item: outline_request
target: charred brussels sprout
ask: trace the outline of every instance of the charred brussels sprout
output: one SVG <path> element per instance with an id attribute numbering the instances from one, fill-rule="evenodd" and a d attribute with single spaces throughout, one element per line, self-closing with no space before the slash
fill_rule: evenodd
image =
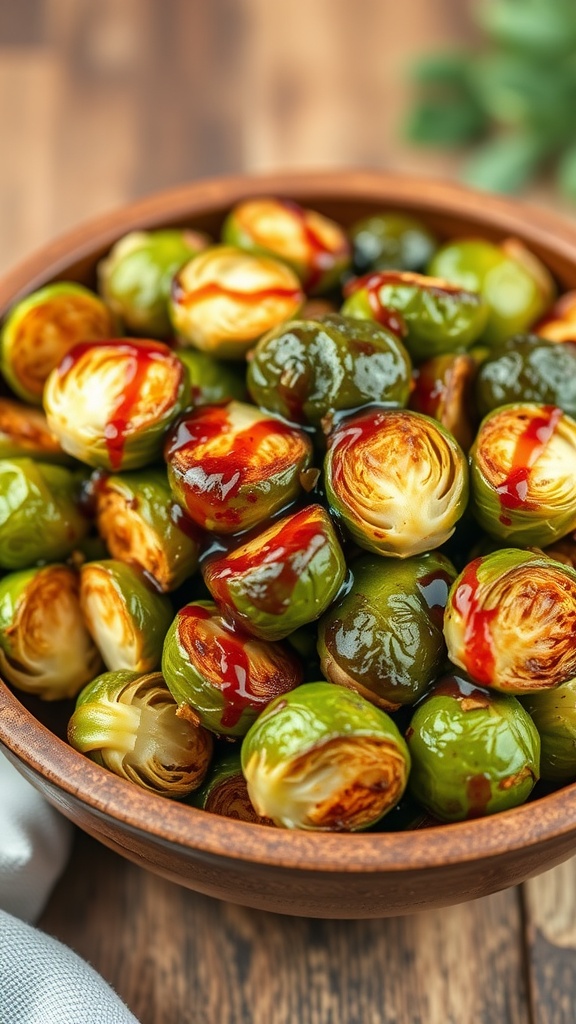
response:
<path id="1" fill-rule="evenodd" d="M 410 386 L 411 363 L 405 348 L 393 333 L 375 324 L 331 313 L 316 320 L 300 320 L 275 328 L 259 342 L 249 363 L 247 380 L 251 396 L 256 404 L 293 422 L 318 426 L 327 414 L 340 410 L 352 409 L 374 402 L 393 407 L 402 407 L 407 404 Z"/>
<path id="2" fill-rule="evenodd" d="M 80 600 L 87 627 L 108 669 L 115 671 L 125 669 L 142 673 L 152 671 L 160 666 L 163 642 L 173 615 L 171 604 L 166 597 L 150 589 L 138 569 L 116 560 L 103 560 L 84 564 L 81 568 Z"/>
<path id="3" fill-rule="evenodd" d="M 576 290 L 562 294 L 534 328 L 535 332 L 542 337 L 556 343 L 576 342 Z"/>
<path id="4" fill-rule="evenodd" d="M 78 698 L 75 710 L 68 725 L 68 740 L 72 746 L 115 774 L 159 795 L 179 799 L 185 797 L 200 786 L 207 772 L 212 754 L 213 740 L 207 731 L 177 716 L 177 707 L 160 672 L 142 675 L 129 671 L 113 671 L 101 675 L 84 688 Z"/>
<path id="5" fill-rule="evenodd" d="M 480 292 L 489 310 L 482 338 L 488 345 L 498 345 L 512 335 L 527 331 L 551 303 L 555 289 L 551 276 L 543 264 L 516 239 L 508 239 L 498 245 L 482 239 L 460 239 L 448 243 L 439 250 L 429 264 L 428 272 L 471 290 Z"/>
<path id="6" fill-rule="evenodd" d="M 167 229 L 163 230 L 132 232 L 120 239 L 98 267 L 99 287 L 105 302 L 131 333 L 152 338 L 163 338 L 170 334 L 171 326 L 168 311 L 168 303 L 173 277 L 181 267 L 210 243 L 208 237 L 200 233 L 186 230 Z"/>
<path id="7" fill-rule="evenodd" d="M 350 245 L 342 228 L 332 220 L 312 210 L 303 208 L 291 200 L 270 198 L 246 199 L 236 205 L 226 219 L 223 229 L 223 241 L 251 253 L 270 255 L 290 265 L 298 276 L 307 292 L 317 294 L 328 290 L 337 285 L 344 270 L 348 267 L 351 258 Z"/>
<path id="8" fill-rule="evenodd" d="M 541 742 L 541 775 L 543 779 L 554 782 L 569 782 L 576 778 L 576 677 L 550 690 L 531 694 L 523 699 L 523 705 L 529 713 L 539 733 Z"/>
<path id="9" fill-rule="evenodd" d="M 0 337 L 0 369 L 14 392 L 26 401 L 41 406 L 45 383 L 52 370 L 58 366 L 68 351 L 78 343 L 90 340 L 107 338 L 116 334 L 112 316 L 100 298 L 81 285 L 61 281 L 41 289 L 15 305 L 6 318 Z"/>
<path id="10" fill-rule="evenodd" d="M 468 348 L 480 336 L 486 323 L 487 309 L 481 295 L 437 277 L 428 277 L 410 272 L 386 271 L 367 275 L 349 282 L 345 289 L 346 298 L 341 312 L 348 316 L 377 321 L 400 335 L 411 356 L 416 360 L 423 360 L 438 355 Z"/>
<path id="11" fill-rule="evenodd" d="M 68 556 L 85 536 L 89 525 L 77 506 L 78 488 L 74 474 L 64 467 L 35 462 L 28 458 L 0 460 L 0 569 L 21 569 L 44 562 L 56 561 Z"/>
<path id="12" fill-rule="evenodd" d="M 441 553 L 432 552 L 399 562 L 368 555 L 356 560 L 352 566 L 354 582 L 349 592 L 329 610 L 320 622 L 318 644 L 323 674 L 332 682 L 350 687 L 375 704 L 387 710 L 396 710 L 400 705 L 413 703 L 438 675 L 446 659 L 446 648 L 442 631 L 443 615 L 451 585 L 456 577 L 456 570 Z"/>
<path id="13" fill-rule="evenodd" d="M 49 424 L 65 451 L 91 466 L 114 470 L 139 468 L 160 457 L 165 430 L 188 403 L 189 395 L 188 377 L 182 362 L 162 343 L 144 340 L 120 340 L 77 345 L 51 374 L 46 385 L 44 404 Z"/>
<path id="14" fill-rule="evenodd" d="M 318 618 L 334 599 L 345 579 L 347 565 L 329 516 L 320 505 L 312 505 L 300 511 L 279 520 L 258 536 L 225 555 L 208 561 L 204 568 L 204 579 L 214 599 L 230 618 L 248 632 L 263 639 L 272 640 L 282 639 L 300 627 Z"/>
<path id="15" fill-rule="evenodd" d="M 246 530 L 267 519 L 297 497 L 301 488 L 301 475 L 309 466 L 312 454 L 312 443 L 304 433 L 269 416 L 250 405 L 234 402 L 228 405 L 207 407 L 184 417 L 168 436 L 165 448 L 169 482 L 175 497 L 195 523 L 208 530 L 223 533 L 234 533 Z"/>
<path id="16" fill-rule="evenodd" d="M 193 801 L 194 805 L 208 812 L 243 821 L 272 826 L 273 821 L 257 814 L 249 798 L 246 780 L 242 772 L 240 750 L 236 748 L 220 757 L 214 763 L 202 787 L 194 795 Z"/>
<path id="17" fill-rule="evenodd" d="M 470 454 L 471 470 L 472 511 L 478 522 L 487 533 L 512 545 L 544 547 L 576 528 L 576 422 L 557 407 L 526 403 L 499 407 L 483 420 Z"/>
<path id="18" fill-rule="evenodd" d="M 346 688 L 323 682 L 307 683 L 273 701 L 252 727 L 242 744 L 242 764 L 251 800 L 258 813 L 271 818 L 277 826 L 294 829 L 357 831 L 373 825 L 398 802 L 405 789 L 410 766 L 408 750 L 394 723 L 385 713 Z"/>
<path id="19" fill-rule="evenodd" d="M 78 576 L 71 568 L 60 564 L 9 574 L 0 581 L 0 676 L 18 689 L 35 695 L 45 700 L 57 700 L 75 696 L 101 667 L 101 658 L 86 629 L 80 610 Z"/>
<path id="20" fill-rule="evenodd" d="M 172 591 L 197 570 L 200 545 L 200 533 L 175 503 L 164 470 L 150 469 L 121 476 L 97 476 L 92 485 L 98 530 L 113 558 L 137 565 L 149 575 L 161 591 Z"/>
<path id="21" fill-rule="evenodd" d="M 486 360 L 479 369 L 476 387 L 476 395 L 479 410 L 482 416 L 502 405 L 523 402 L 543 403 L 560 407 L 571 416 L 576 416 L 576 343 L 557 344 L 535 335 L 519 335 L 509 339 Z"/>
<path id="22" fill-rule="evenodd" d="M 162 661 L 164 676 L 182 716 L 199 723 L 219 735 L 242 737 L 259 714 L 274 697 L 285 694 L 302 681 L 302 668 L 295 656 L 281 645 L 250 638 L 229 626 L 219 613 L 215 605 L 209 602 L 195 602 L 187 605 L 178 612 L 166 636 Z"/>
<path id="23" fill-rule="evenodd" d="M 472 356 L 464 354 L 449 354 L 432 358 L 420 364 L 414 375 L 414 387 L 410 397 L 410 408 L 436 419 L 458 442 L 465 451 L 469 449 L 475 436 L 476 412 L 473 397 L 473 384 L 477 370 L 477 363 Z"/>
<path id="24" fill-rule="evenodd" d="M 453 584 L 445 613 L 444 630 L 450 660 L 462 668 L 479 684 L 514 694 L 549 689 L 566 681 L 576 674 L 576 571 L 547 557 L 515 549 L 502 549 L 469 563 Z"/>
<path id="25" fill-rule="evenodd" d="M 412 762 L 409 788 L 412 795 L 432 814 L 443 821 L 456 821 L 480 817 L 515 807 L 525 802 L 539 776 L 540 740 L 534 724 L 518 700 L 510 696 L 488 693 L 454 674 L 440 679 L 415 711 L 406 735 Z"/>
<path id="26" fill-rule="evenodd" d="M 438 247 L 438 243 L 433 233 L 418 219 L 405 214 L 394 212 L 383 212 L 363 219 L 355 223 L 349 232 L 353 248 L 353 263 L 356 274 L 392 269 L 404 271 L 423 271 Z"/>
<path id="27" fill-rule="evenodd" d="M 342 423 L 331 435 L 325 465 L 326 494 L 332 507 L 356 542 L 362 547 L 380 554 L 404 558 L 439 547 L 452 535 L 458 520 L 465 510 L 468 496 L 468 474 L 465 456 L 456 441 L 437 423 L 428 417 L 405 410 L 388 412 L 372 409 Z"/>
<path id="28" fill-rule="evenodd" d="M 298 278 L 288 266 L 268 256 L 249 254 L 238 248 L 223 245 L 210 247 L 183 267 L 174 279 L 170 303 L 170 313 L 173 325 L 182 340 L 207 353 L 226 359 L 243 359 L 246 353 L 263 334 L 278 324 L 295 316 L 301 307 L 304 297 Z"/>
<path id="29" fill-rule="evenodd" d="M 195 407 L 217 404 L 225 404 L 233 400 L 244 401 L 248 398 L 245 375 L 245 367 L 238 363 L 228 363 L 192 348 L 181 348 L 176 350 L 176 354 L 186 367 L 190 381 L 192 402 Z"/>
<path id="30" fill-rule="evenodd" d="M 0 459 L 11 458 L 29 457 L 37 461 L 56 463 L 70 463 L 71 459 L 62 449 L 57 439 L 50 430 L 44 414 L 39 410 L 0 396 Z"/>

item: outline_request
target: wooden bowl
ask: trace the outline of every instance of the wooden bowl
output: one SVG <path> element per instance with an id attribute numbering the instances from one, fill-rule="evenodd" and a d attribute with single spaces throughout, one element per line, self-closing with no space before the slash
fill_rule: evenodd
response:
<path id="1" fill-rule="evenodd" d="M 102 769 L 67 745 L 63 738 L 69 705 L 64 709 L 13 693 L 0 681 L 0 740 L 17 769 L 57 808 L 81 828 L 132 861 L 189 888 L 239 904 L 289 914 L 342 918 L 381 917 L 451 904 L 483 896 L 522 881 L 565 860 L 576 851 L 576 783 L 517 809 L 488 818 L 408 833 L 335 834 L 292 832 L 233 821 L 154 796 Z M 496 239 L 512 234 L 521 238 L 552 270 L 562 287 L 576 288 L 576 228 L 544 212 L 454 186 L 371 173 L 354 172 L 224 179 L 193 184 L 140 201 L 74 230 L 24 261 L 0 281 L 0 315 L 19 296 L 59 277 L 94 285 L 96 263 L 118 237 L 133 229 L 185 224 L 216 233 L 227 209 L 242 196 L 264 194 L 293 197 L 347 224 L 379 208 L 397 208 L 420 215 L 442 236 L 469 234 Z"/>

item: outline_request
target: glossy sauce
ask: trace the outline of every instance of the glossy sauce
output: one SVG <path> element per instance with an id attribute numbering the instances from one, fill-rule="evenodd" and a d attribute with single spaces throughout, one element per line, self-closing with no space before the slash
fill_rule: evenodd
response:
<path id="1" fill-rule="evenodd" d="M 416 585 L 429 611 L 430 617 L 439 630 L 442 630 L 444 614 L 450 588 L 454 579 L 444 570 L 438 569 L 416 579 Z"/>
<path id="2" fill-rule="evenodd" d="M 530 475 L 532 469 L 544 451 L 563 415 L 562 409 L 554 406 L 543 406 L 543 415 L 533 417 L 526 428 L 517 439 L 513 454 L 510 472 L 503 482 L 496 489 L 502 509 L 514 510 L 521 507 L 529 509 L 535 506 L 527 499 Z M 506 525 L 511 525 L 511 518 L 502 513 L 499 520 Z"/>
<path id="3" fill-rule="evenodd" d="M 464 655 L 467 670 L 478 682 L 488 684 L 492 681 L 495 665 L 495 659 L 490 628 L 491 624 L 498 614 L 498 609 L 484 609 L 478 604 L 477 593 L 479 586 L 477 571 L 481 559 L 475 559 L 465 568 L 459 585 L 456 590 L 452 599 L 452 605 L 464 620 Z"/>
<path id="4" fill-rule="evenodd" d="M 169 517 L 172 524 L 176 527 L 190 539 L 199 545 L 201 542 L 201 535 L 198 527 L 187 515 L 179 504 L 174 502 L 170 505 L 169 512 Z"/>
<path id="5" fill-rule="evenodd" d="M 281 206 L 290 211 L 298 221 L 307 246 L 309 251 L 309 268 L 305 284 L 308 289 L 313 290 L 321 283 L 322 277 L 325 272 L 331 270 L 339 256 L 347 255 L 349 246 L 343 246 L 340 250 L 334 251 L 329 248 L 320 236 L 311 226 L 308 221 L 305 210 L 295 202 L 287 199 L 279 200 Z"/>
<path id="6" fill-rule="evenodd" d="M 489 779 L 483 774 L 477 774 L 468 778 L 466 784 L 466 793 L 469 806 L 466 818 L 473 819 L 485 816 L 487 812 L 488 804 L 491 798 L 491 788 Z"/>
<path id="7" fill-rule="evenodd" d="M 382 305 L 379 295 L 380 288 L 387 283 L 403 283 L 402 274 L 371 273 L 352 280 L 345 286 L 344 295 L 348 297 L 363 288 L 366 292 L 371 312 L 376 322 L 385 327 L 401 338 L 407 334 L 407 328 L 403 317 L 400 312 Z"/>
<path id="8" fill-rule="evenodd" d="M 255 306 L 262 302 L 272 299 L 283 299 L 292 300 L 297 305 L 304 297 L 304 293 L 298 288 L 291 288 L 278 286 L 248 291 L 239 291 L 215 282 L 209 282 L 191 291 L 185 289 L 178 278 L 174 278 L 172 290 L 173 300 L 179 305 L 188 308 L 206 299 L 226 297 L 239 303 Z"/>

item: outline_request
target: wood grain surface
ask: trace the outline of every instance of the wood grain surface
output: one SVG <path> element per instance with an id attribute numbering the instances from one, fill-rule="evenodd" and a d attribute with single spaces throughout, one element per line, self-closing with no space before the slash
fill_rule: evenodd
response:
<path id="1" fill-rule="evenodd" d="M 209 174 L 300 167 L 363 166 L 398 168 L 439 176 L 453 175 L 460 157 L 410 149 L 398 138 L 398 123 L 409 93 L 403 74 L 407 61 L 435 44 L 458 45 L 473 38 L 468 4 L 458 0 L 355 0 L 63 0 L 0 0 L 0 268 L 6 268 L 44 241 L 76 223 L 150 191 Z M 112 983 L 143 1024 L 293 1024 L 574 1024 L 576 1017 L 576 883 L 573 861 L 517 889 L 444 911 L 382 921 L 329 922 L 282 918 L 229 906 L 179 888 L 137 868 L 79 833 L 72 859 L 39 924 L 86 957 Z M 541 202 L 554 202 L 545 191 L 539 191 Z"/>

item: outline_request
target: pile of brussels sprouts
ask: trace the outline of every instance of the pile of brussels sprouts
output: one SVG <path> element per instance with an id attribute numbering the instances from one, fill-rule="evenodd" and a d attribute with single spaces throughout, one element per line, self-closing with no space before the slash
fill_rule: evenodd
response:
<path id="1" fill-rule="evenodd" d="M 100 765 L 155 793 L 188 801 L 211 812 L 269 825 L 318 830 L 407 829 L 491 814 L 524 803 L 541 777 L 540 789 L 576 778 L 576 292 L 557 297 L 548 269 L 517 240 L 453 239 L 441 242 L 420 221 L 399 212 L 381 211 L 346 230 L 328 218 L 284 199 L 260 198 L 243 200 L 226 216 L 219 243 L 188 229 L 133 232 L 120 240 L 98 266 L 97 291 L 67 280 L 46 286 L 16 304 L 4 319 L 0 347 L 0 675 L 15 688 L 45 700 L 77 700 L 69 712 L 68 741 Z"/>

